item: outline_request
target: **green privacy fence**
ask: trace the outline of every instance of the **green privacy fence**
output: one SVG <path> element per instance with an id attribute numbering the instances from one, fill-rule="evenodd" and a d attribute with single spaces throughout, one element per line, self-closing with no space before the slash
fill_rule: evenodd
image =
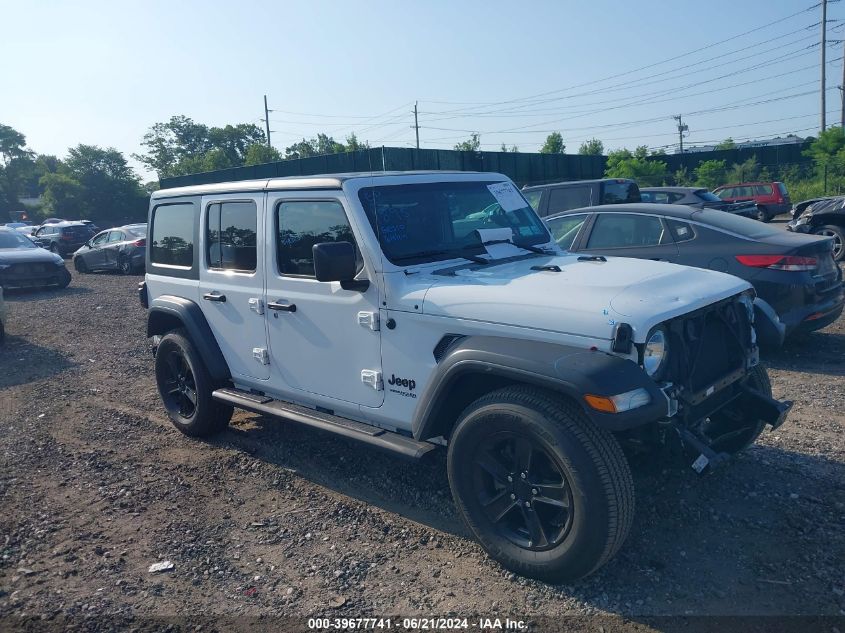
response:
<path id="1" fill-rule="evenodd" d="M 159 182 L 162 188 L 254 179 L 354 172 L 426 170 L 488 171 L 505 174 L 520 186 L 572 180 L 603 178 L 607 160 L 606 156 L 499 152 L 480 152 L 448 150 L 381 147 L 358 151 L 281 161 L 258 165 L 164 178 Z M 665 161 L 670 174 L 685 165 L 690 172 L 703 161 L 712 159 L 725 160 L 729 166 L 755 156 L 761 165 L 770 166 L 810 162 L 801 154 L 808 144 L 786 144 L 746 149 L 738 149 L 656 156 L 655 160 Z"/>

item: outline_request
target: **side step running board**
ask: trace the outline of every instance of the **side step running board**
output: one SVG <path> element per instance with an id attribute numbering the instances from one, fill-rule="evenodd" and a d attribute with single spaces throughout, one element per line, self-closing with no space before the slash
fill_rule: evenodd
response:
<path id="1" fill-rule="evenodd" d="M 231 388 L 223 388 L 214 391 L 212 397 L 216 400 L 246 410 L 292 421 L 359 441 L 377 448 L 413 459 L 418 459 L 434 449 L 435 445 L 428 442 L 419 441 L 370 425 L 338 416 L 244 391 Z"/>

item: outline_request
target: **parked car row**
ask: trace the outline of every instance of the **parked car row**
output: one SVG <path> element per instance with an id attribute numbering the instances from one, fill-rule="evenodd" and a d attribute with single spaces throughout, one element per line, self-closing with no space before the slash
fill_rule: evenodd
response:
<path id="1" fill-rule="evenodd" d="M 563 182 L 523 187 L 523 194 L 538 214 L 543 217 L 572 209 L 601 205 L 646 202 L 669 204 L 682 204 L 699 208 L 713 208 L 767 222 L 774 217 L 791 209 L 791 203 L 785 184 L 781 182 L 762 182 L 744 183 L 722 186 L 711 192 L 701 187 L 652 187 L 640 189 L 635 181 L 628 179 L 599 179 Z"/>
<path id="2" fill-rule="evenodd" d="M 841 271 L 834 259 L 834 243 L 830 238 L 799 235 L 746 218 L 708 208 L 697 209 L 686 206 L 642 203 L 575 209 L 547 217 L 545 221 L 559 246 L 573 252 L 583 252 L 592 255 L 632 257 L 670 262 L 728 273 L 751 282 L 757 293 L 755 304 L 757 336 L 766 346 L 779 346 L 789 334 L 814 331 L 831 323 L 842 313 L 844 298 Z"/>

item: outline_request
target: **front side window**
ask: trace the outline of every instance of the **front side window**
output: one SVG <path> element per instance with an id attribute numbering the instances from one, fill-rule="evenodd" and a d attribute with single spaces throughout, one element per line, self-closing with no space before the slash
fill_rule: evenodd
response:
<path id="1" fill-rule="evenodd" d="M 213 269 L 252 273 L 255 272 L 257 263 L 257 207 L 254 201 L 233 201 L 209 204 L 206 219 L 206 246 L 208 266 Z"/>
<path id="2" fill-rule="evenodd" d="M 312 248 L 315 244 L 329 242 L 347 242 L 356 244 L 352 230 L 342 206 L 338 201 L 293 201 L 280 203 L 277 208 L 277 255 L 280 274 L 311 277 L 315 276 Z M 355 248 L 361 270 L 362 262 L 359 250 Z"/>
<path id="3" fill-rule="evenodd" d="M 620 248 L 643 247 L 659 245 L 663 241 L 664 231 L 663 225 L 659 218 L 653 216 L 626 214 L 605 213 L 597 215 L 586 249 Z"/>
<path id="4" fill-rule="evenodd" d="M 114 243 L 124 241 L 124 234 L 120 231 L 111 231 L 109 234 L 109 242 Z"/>
<path id="5" fill-rule="evenodd" d="M 525 198 L 526 198 L 531 206 L 535 211 L 539 211 L 539 207 L 542 194 L 542 190 L 533 190 L 524 193 Z"/>
<path id="6" fill-rule="evenodd" d="M 546 223 L 554 239 L 559 246 L 567 250 L 571 248 L 575 238 L 586 220 L 588 216 L 585 214 L 579 214 L 575 215 L 569 215 L 547 220 Z"/>
<path id="7" fill-rule="evenodd" d="M 536 213 L 513 186 L 507 197 L 498 192 L 501 187 L 508 189 L 509 183 L 469 182 L 439 182 L 371 187 L 360 189 L 359 198 L 385 255 L 391 263 L 401 265 L 451 259 L 467 254 L 479 255 L 486 252 L 477 231 L 487 229 L 507 229 L 510 234 L 509 239 L 516 244 L 534 245 L 549 242 L 549 234 Z"/>
<path id="8" fill-rule="evenodd" d="M 104 244 L 108 241 L 109 234 L 108 232 L 104 232 L 95 237 L 92 241 L 92 245 L 96 246 L 100 246 Z"/>
<path id="9" fill-rule="evenodd" d="M 155 208 L 153 213 L 150 258 L 151 262 L 155 264 L 190 268 L 193 264 L 194 240 L 194 207 L 192 203 L 163 204 Z"/>

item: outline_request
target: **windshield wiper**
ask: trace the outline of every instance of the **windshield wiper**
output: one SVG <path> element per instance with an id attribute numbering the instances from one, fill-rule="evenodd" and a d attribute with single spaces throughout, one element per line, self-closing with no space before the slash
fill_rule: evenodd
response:
<path id="1" fill-rule="evenodd" d="M 550 254 L 547 250 L 531 245 L 524 245 L 518 244 L 508 239 L 500 239 L 498 240 L 490 240 L 481 242 L 478 244 L 470 244 L 464 247 L 464 249 L 474 248 L 478 246 L 479 244 L 483 246 L 499 244 L 511 244 L 518 248 L 529 251 L 534 253 L 547 255 Z"/>
<path id="2" fill-rule="evenodd" d="M 414 253 L 392 258 L 395 262 L 411 259 L 433 257 L 444 255 L 465 259 L 477 264 L 486 265 L 490 263 L 489 261 L 481 257 L 467 254 L 456 251 L 444 250 L 433 250 Z"/>

